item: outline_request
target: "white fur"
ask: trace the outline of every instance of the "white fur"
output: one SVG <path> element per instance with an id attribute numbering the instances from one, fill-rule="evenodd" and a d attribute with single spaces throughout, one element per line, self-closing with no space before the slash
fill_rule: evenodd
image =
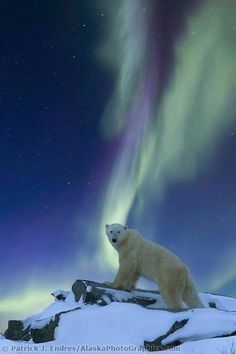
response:
<path id="1" fill-rule="evenodd" d="M 154 281 L 158 284 L 160 292 L 165 302 L 170 309 L 175 310 L 179 310 L 183 308 L 183 302 L 190 307 L 200 308 L 204 306 L 198 295 L 196 287 L 188 269 L 180 259 L 169 250 L 157 244 L 143 238 L 136 230 L 130 229 L 120 224 L 114 224 L 110 225 L 106 225 L 106 233 L 111 244 L 119 252 L 119 269 L 114 281 L 106 284 L 116 289 L 120 289 L 129 291 L 134 288 L 139 276 L 143 276 Z"/>

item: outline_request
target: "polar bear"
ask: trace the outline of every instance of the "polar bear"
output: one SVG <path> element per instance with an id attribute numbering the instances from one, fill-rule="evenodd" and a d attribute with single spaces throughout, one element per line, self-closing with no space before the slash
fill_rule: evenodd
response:
<path id="1" fill-rule="evenodd" d="M 106 225 L 106 233 L 111 244 L 119 252 L 119 269 L 113 282 L 106 282 L 105 284 L 115 289 L 120 289 L 129 291 L 134 288 L 139 276 L 143 276 L 151 280 L 155 281 L 158 285 L 160 293 L 168 308 L 175 311 L 183 309 L 183 302 L 188 306 L 192 308 L 200 308 L 204 306 L 197 292 L 196 287 L 188 269 L 185 265 L 179 258 L 166 248 L 143 238 L 140 233 L 134 230 L 120 224 L 113 224 L 111 225 Z"/>

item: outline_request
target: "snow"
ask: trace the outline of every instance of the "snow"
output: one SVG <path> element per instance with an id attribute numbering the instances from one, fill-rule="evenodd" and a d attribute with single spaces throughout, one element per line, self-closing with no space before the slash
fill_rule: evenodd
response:
<path id="1" fill-rule="evenodd" d="M 68 303 L 61 301 L 57 301 L 47 307 L 37 318 L 39 320 L 49 318 L 60 312 L 68 311 L 76 308 L 80 305 L 76 302 L 75 301 Z"/>
<path id="2" fill-rule="evenodd" d="M 220 311 L 216 309 L 196 309 L 188 311 L 187 318 L 189 318 L 188 325 L 170 335 L 166 339 L 162 341 L 162 344 L 168 344 L 173 342 L 178 339 L 182 341 L 188 341 L 195 340 L 217 336 L 231 334 L 236 330 L 236 315 L 235 313 Z"/>
<path id="3" fill-rule="evenodd" d="M 224 334 L 230 334 L 236 330 L 236 299 L 204 293 L 201 297 L 205 304 L 212 302 L 216 303 L 219 309 L 210 308 L 189 310 L 174 313 L 161 309 L 152 309 L 153 305 L 148 309 L 135 304 L 113 302 L 106 306 L 86 305 L 81 302 L 75 302 L 73 294 L 69 292 L 65 301 L 56 301 L 45 309 L 42 313 L 24 321 L 24 327 L 31 322 L 35 328 L 39 328 L 58 312 L 75 310 L 61 315 L 59 324 L 55 332 L 55 341 L 47 343 L 35 344 L 31 342 L 16 342 L 7 340 L 0 334 L 0 354 L 5 352 L 12 353 L 50 353 L 65 354 L 69 352 L 98 353 L 124 353 L 145 352 L 143 346 L 144 340 L 153 341 L 158 337 L 166 334 L 175 321 L 179 321 L 188 318 L 187 325 L 162 340 L 162 345 L 167 344 L 179 339 L 187 342 L 168 351 L 184 354 L 208 354 L 231 353 L 232 348 L 236 349 L 236 337 L 232 337 L 205 339 Z M 121 298 L 127 295 L 120 294 Z"/>

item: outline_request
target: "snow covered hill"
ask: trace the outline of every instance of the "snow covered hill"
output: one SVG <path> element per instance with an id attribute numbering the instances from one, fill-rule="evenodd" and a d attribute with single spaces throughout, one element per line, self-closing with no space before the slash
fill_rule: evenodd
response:
<path id="1" fill-rule="evenodd" d="M 41 313 L 33 316 L 23 321 L 9 321 L 9 326 L 4 336 L 0 336 L 0 354 L 5 352 L 12 353 L 60 353 L 65 354 L 69 352 L 98 353 L 127 353 L 142 352 L 150 350 L 178 352 L 186 354 L 203 354 L 236 353 L 236 299 L 209 294 L 200 294 L 206 308 L 202 309 L 188 309 L 175 313 L 167 310 L 158 292 L 137 290 L 130 292 L 118 291 L 110 289 L 101 284 L 88 281 L 77 281 L 73 284 L 71 292 L 59 290 L 53 293 L 56 300 Z"/>

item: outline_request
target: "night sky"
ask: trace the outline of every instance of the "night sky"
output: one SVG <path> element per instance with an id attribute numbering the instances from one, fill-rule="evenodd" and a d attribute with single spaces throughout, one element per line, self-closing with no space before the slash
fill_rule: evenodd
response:
<path id="1" fill-rule="evenodd" d="M 1 86 L 0 95 L 0 299 L 1 328 L 5 327 L 6 319 L 21 318 L 38 310 L 50 301 L 50 292 L 56 288 L 69 288 L 76 278 L 91 278 L 104 281 L 113 275 L 116 256 L 110 248 L 103 230 L 105 223 L 121 222 L 139 230 L 147 238 L 155 240 L 175 252 L 189 265 L 201 291 L 212 291 L 236 296 L 236 116 L 236 5 L 234 1 L 143 0 L 32 0 L 12 1 L 1 2 L 0 9 Z"/>

